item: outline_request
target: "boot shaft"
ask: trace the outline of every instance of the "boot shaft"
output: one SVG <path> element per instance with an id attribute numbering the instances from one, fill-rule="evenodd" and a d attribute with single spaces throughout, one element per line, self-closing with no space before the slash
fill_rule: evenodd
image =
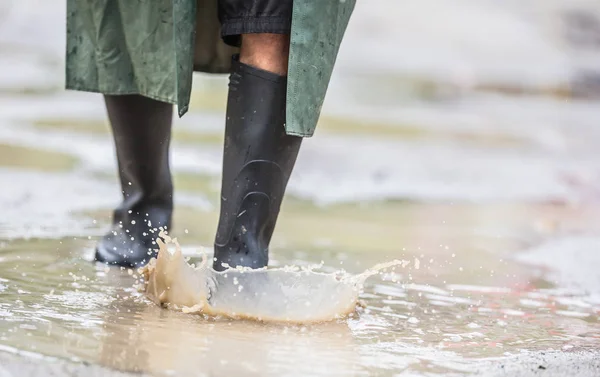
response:
<path id="1" fill-rule="evenodd" d="M 230 80 L 226 120 L 220 217 L 215 244 L 215 269 L 224 269 L 220 264 L 224 262 L 233 266 L 240 265 L 256 268 L 265 266 L 268 262 L 268 246 L 274 230 L 287 184 L 291 175 L 300 147 L 302 138 L 285 134 L 285 115 L 287 78 L 243 64 L 234 56 Z"/>

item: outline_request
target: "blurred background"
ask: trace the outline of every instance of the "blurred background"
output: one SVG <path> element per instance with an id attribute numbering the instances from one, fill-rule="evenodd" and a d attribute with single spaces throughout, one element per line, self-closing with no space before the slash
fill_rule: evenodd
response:
<path id="1" fill-rule="evenodd" d="M 305 141 L 291 182 L 272 248 L 273 265 L 319 263 L 359 272 L 375 263 L 397 258 L 418 259 L 425 266 L 400 275 L 402 281 L 421 285 L 403 286 L 400 295 L 426 309 L 416 315 L 413 306 L 380 301 L 395 295 L 389 288 L 370 288 L 372 304 L 383 312 L 401 310 L 407 327 L 431 317 L 431 308 L 443 306 L 447 328 L 437 337 L 420 339 L 438 345 L 452 329 L 469 325 L 473 305 L 487 306 L 489 292 L 475 286 L 533 292 L 539 296 L 504 298 L 497 316 L 505 325 L 484 321 L 490 333 L 506 330 L 506 315 L 518 318 L 508 342 L 532 340 L 534 349 L 597 346 L 599 337 L 600 289 L 600 236 L 600 2 L 591 0 L 359 0 L 342 46 L 316 135 Z M 112 209 L 120 200 L 114 151 L 101 95 L 64 91 L 65 0 L 0 0 L 0 295 L 29 306 L 19 290 L 41 295 L 39 281 L 71 282 L 68 272 L 100 277 L 90 264 L 95 238 L 107 230 Z M 177 204 L 174 233 L 190 255 L 212 244 L 217 221 L 227 76 L 195 75 L 190 113 L 175 122 L 172 152 Z M 394 349 L 364 349 L 361 367 L 385 373 L 433 365 L 430 372 L 461 371 L 453 357 L 438 365 L 434 358 Z M 94 324 L 90 309 L 102 306 L 91 299 L 90 307 L 55 308 L 56 328 L 85 325 L 65 316 L 70 310 Z M 18 321 L 13 333 L 0 324 L 0 343 L 12 349 L 32 350 Z M 478 296 L 479 304 L 440 299 L 444 294 L 424 287 L 462 291 L 466 300 Z M 389 335 L 389 343 L 401 342 L 397 321 L 376 330 Z M 409 357 L 386 368 L 371 360 L 384 354 Z M 35 346 L 40 353 L 53 354 L 51 337 Z M 503 355 L 489 340 L 479 356 Z M 521 319 L 528 314 L 551 321 L 547 327 Z M 57 355 L 69 358 L 77 353 L 66 345 Z M 356 329 L 354 342 L 370 338 Z M 6 301 L 0 313 L 16 313 Z M 466 345 L 455 352 L 474 356 Z M 24 279 L 20 273 L 35 274 L 37 281 Z M 95 292 L 97 287 L 77 287 L 78 291 Z M 23 322 L 34 321 L 26 313 Z"/>
<path id="2" fill-rule="evenodd" d="M 465 0 L 449 3 L 433 0 L 411 1 L 371 0 L 359 1 L 341 51 L 316 137 L 306 142 L 290 188 L 291 196 L 317 204 L 393 200 L 494 203 L 507 201 L 574 203 L 583 200 L 595 200 L 599 182 L 594 139 L 600 130 L 596 125 L 600 111 L 595 101 L 600 95 L 600 7 L 592 1 L 529 0 L 525 1 Z M 1 206 L 15 212 L 1 220 L 2 234 L 77 233 L 62 226 L 70 212 L 114 206 L 120 195 L 114 179 L 115 162 L 101 95 L 64 91 L 64 1 L 1 1 L 1 5 L 1 126 L 2 160 L 7 187 L 3 190 Z M 204 210 L 214 205 L 214 195 L 198 190 L 203 182 L 205 189 L 214 189 L 220 170 L 220 150 L 227 77 L 196 76 L 192 113 L 177 121 L 172 160 L 178 177 L 178 199 L 181 206 Z M 44 182 L 44 190 L 38 190 L 38 182 Z"/>

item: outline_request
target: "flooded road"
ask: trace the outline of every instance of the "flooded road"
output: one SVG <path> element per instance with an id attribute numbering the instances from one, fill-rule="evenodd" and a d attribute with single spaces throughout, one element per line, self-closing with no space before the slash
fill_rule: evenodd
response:
<path id="1" fill-rule="evenodd" d="M 92 262 L 95 241 L 108 227 L 111 209 L 119 201 L 115 158 L 100 96 L 62 91 L 63 1 L 23 1 L 0 1 L 0 64 L 0 78 L 0 377 L 40 373 L 27 364 L 50 369 L 61 364 L 55 375 L 142 373 L 150 375 L 346 376 L 533 375 L 543 370 L 551 375 L 591 376 L 600 374 L 600 155 L 598 151 L 600 106 L 593 78 L 600 65 L 594 44 L 599 33 L 593 21 L 600 8 L 591 2 L 541 1 L 518 2 L 460 1 L 451 7 L 440 1 L 408 1 L 401 7 L 391 0 L 371 1 L 395 12 L 384 12 L 359 4 L 343 49 L 317 134 L 304 143 L 272 245 L 272 266 L 320 264 L 326 273 L 342 269 L 357 275 L 375 264 L 396 259 L 411 260 L 411 265 L 368 278 L 360 298 L 366 306 L 353 317 L 320 325 L 282 325 L 208 318 L 158 308 L 136 289 L 137 271 L 111 269 Z M 199 262 L 201 250 L 210 253 L 217 220 L 226 77 L 196 76 L 191 113 L 176 121 L 172 155 L 176 190 L 175 232 L 191 262 Z M 431 29 L 432 13 L 446 16 Z M 487 24 L 485 36 L 472 32 Z"/>

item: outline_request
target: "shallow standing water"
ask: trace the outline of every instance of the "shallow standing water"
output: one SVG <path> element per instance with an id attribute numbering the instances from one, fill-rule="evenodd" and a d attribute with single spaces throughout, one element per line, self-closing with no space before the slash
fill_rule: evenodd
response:
<path id="1" fill-rule="evenodd" d="M 563 288 L 536 276 L 528 269 L 512 261 L 503 251 L 525 244 L 524 240 L 476 233 L 470 216 L 488 214 L 490 223 L 477 221 L 477 226 L 493 230 L 498 219 L 494 208 L 439 208 L 408 204 L 397 209 L 414 219 L 421 212 L 422 222 L 410 225 L 410 234 L 396 236 L 409 250 L 401 254 L 419 259 L 419 270 L 414 266 L 371 278 L 361 296 L 367 306 L 356 318 L 319 325 L 278 325 L 208 318 L 160 309 L 145 299 L 133 286 L 136 272 L 103 267 L 89 262 L 93 242 L 75 239 L 7 241 L 1 248 L 2 263 L 0 340 L 4 351 L 21 350 L 79 361 L 94 363 L 126 371 L 141 371 L 159 375 L 224 375 L 228 373 L 251 375 L 394 375 L 400 372 L 428 374 L 463 373 L 476 370 L 485 360 L 531 351 L 596 349 L 600 340 L 600 302 L 584 291 Z M 275 265 L 316 263 L 315 255 L 322 256 L 324 265 L 356 272 L 387 257 L 387 252 L 343 252 L 331 247 L 309 254 L 280 246 L 275 253 Z M 423 243 L 415 233 L 433 231 L 438 214 L 453 214 L 462 225 L 437 238 L 426 255 L 413 246 Z M 519 216 L 544 217 L 564 216 L 563 210 L 535 209 L 518 211 Z M 188 255 L 194 256 L 194 252 L 186 248 Z"/>
<path id="2" fill-rule="evenodd" d="M 91 262 L 95 238 L 107 229 L 111 208 L 119 201 L 113 153 L 101 99 L 96 95 L 62 92 L 62 3 L 29 0 L 0 2 L 0 62 L 7 68 L 0 75 L 0 350 L 44 367 L 49 362 L 43 355 L 83 365 L 78 375 L 86 375 L 85 365 L 99 365 L 117 370 L 162 375 L 356 375 L 409 376 L 499 374 L 512 364 L 522 365 L 521 375 L 549 366 L 535 357 L 560 354 L 582 367 L 581 353 L 592 352 L 586 363 L 598 365 L 600 305 L 600 236 L 600 155 L 596 152 L 600 109 L 593 85 L 580 85 L 582 78 L 594 77 L 595 59 L 593 16 L 598 6 L 569 2 L 524 2 L 459 1 L 449 8 L 439 1 L 406 1 L 400 10 L 393 0 L 373 0 L 395 12 L 379 12 L 360 4 L 341 54 L 317 136 L 304 142 L 272 248 L 272 266 L 320 264 L 326 272 L 342 268 L 357 274 L 375 264 L 393 259 L 411 260 L 409 267 L 370 278 L 361 297 L 367 307 L 354 318 L 325 324 L 288 326 L 209 318 L 163 310 L 146 300 L 134 287 L 137 272 L 106 268 Z M 225 79 L 197 76 L 191 113 L 176 121 L 173 151 L 177 207 L 175 233 L 194 262 L 200 249 L 212 243 L 217 219 Z M 424 20 L 433 5 L 446 18 L 435 31 Z M 486 24 L 485 39 L 471 32 Z M 0 373 L 16 373 L 9 364 L 0 366 Z M 574 367 L 563 374 L 576 375 L 582 371 Z M 356 53 L 367 46 L 371 54 Z"/>

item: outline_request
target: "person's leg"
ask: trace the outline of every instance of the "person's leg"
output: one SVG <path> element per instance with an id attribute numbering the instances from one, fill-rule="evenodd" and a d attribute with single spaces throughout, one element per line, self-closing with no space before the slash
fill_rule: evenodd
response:
<path id="1" fill-rule="evenodd" d="M 145 265 L 155 254 L 158 227 L 170 227 L 173 207 L 173 190 L 169 162 L 169 151 L 172 117 L 172 105 L 137 95 L 109 96 L 105 95 L 105 101 L 112 130 L 116 149 L 120 182 L 123 195 L 123 201 L 113 214 L 113 225 L 110 232 L 101 239 L 97 246 L 95 260 L 120 266 L 135 267 Z"/>
<path id="2" fill-rule="evenodd" d="M 227 108 L 221 194 L 221 209 L 215 244 L 215 257 L 213 268 L 223 270 L 225 265 L 261 268 L 268 264 L 268 250 L 288 181 L 292 172 L 300 147 L 302 138 L 285 134 L 286 112 L 287 70 L 292 0 L 219 0 L 225 42 L 241 44 L 240 56 L 233 57 Z M 230 11 L 224 14 L 223 9 Z"/>
<path id="3" fill-rule="evenodd" d="M 274 73 L 281 76 L 287 76 L 289 55 L 289 34 L 277 34 L 261 33 L 259 34 L 246 34 L 242 35 L 242 40 L 240 54 L 240 61 L 245 64 L 252 66 L 256 68 Z"/>

